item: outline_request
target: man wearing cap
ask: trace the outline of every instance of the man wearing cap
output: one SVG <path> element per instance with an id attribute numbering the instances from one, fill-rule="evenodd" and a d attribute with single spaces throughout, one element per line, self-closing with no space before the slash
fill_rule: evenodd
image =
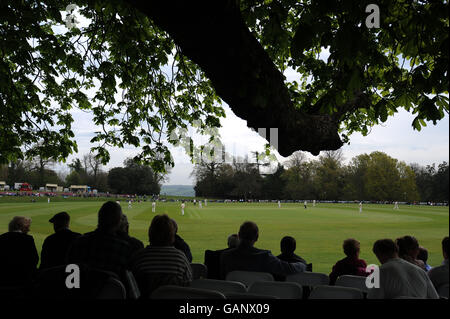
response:
<path id="1" fill-rule="evenodd" d="M 55 233 L 47 237 L 44 241 L 41 253 L 41 262 L 40 269 L 48 268 L 66 264 L 66 255 L 73 240 L 81 236 L 81 234 L 71 231 L 69 228 L 70 217 L 67 212 L 61 212 L 54 215 L 49 221 L 53 226 Z"/>

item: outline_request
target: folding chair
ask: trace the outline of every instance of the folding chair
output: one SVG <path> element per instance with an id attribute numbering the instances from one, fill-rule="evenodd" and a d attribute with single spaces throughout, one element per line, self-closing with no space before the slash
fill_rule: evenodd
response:
<path id="1" fill-rule="evenodd" d="M 162 286 L 156 289 L 151 295 L 151 299 L 225 299 L 225 295 L 217 291 L 187 287 L 176 286 L 170 285 Z"/>
<path id="2" fill-rule="evenodd" d="M 206 265 L 199 263 L 192 263 L 190 264 L 194 281 L 196 279 L 200 279 L 207 278 L 208 269 L 207 269 Z"/>
<path id="3" fill-rule="evenodd" d="M 319 285 L 312 290 L 310 294 L 309 299 L 363 299 L 363 293 L 359 289 L 347 287 L 331 286 L 327 286 Z"/>
<path id="4" fill-rule="evenodd" d="M 120 280 L 119 280 L 115 278 L 112 277 L 108 278 L 105 284 L 100 292 L 97 296 L 97 299 L 126 299 L 126 291 L 125 287 Z"/>
<path id="5" fill-rule="evenodd" d="M 335 286 L 349 287 L 358 289 L 365 293 L 369 293 L 369 289 L 366 285 L 366 277 L 361 276 L 347 275 L 343 275 L 338 277 L 336 281 Z"/>
<path id="6" fill-rule="evenodd" d="M 274 282 L 266 281 L 259 281 L 255 282 L 249 287 L 248 292 L 251 293 L 263 295 L 275 296 L 281 299 L 302 299 L 303 293 L 302 286 L 297 283 L 293 282 L 282 282 L 272 281 Z"/>
<path id="7" fill-rule="evenodd" d="M 126 285 L 127 291 L 127 295 L 129 299 L 139 299 L 140 295 L 141 295 L 140 292 L 138 285 L 134 276 L 132 272 L 126 269 L 125 274 Z"/>
<path id="8" fill-rule="evenodd" d="M 195 288 L 203 289 L 212 290 L 218 291 L 224 294 L 229 293 L 246 293 L 247 291 L 246 287 L 243 283 L 235 281 L 218 280 L 212 279 L 199 279 L 192 281 L 190 287 Z"/>
<path id="9" fill-rule="evenodd" d="M 295 282 L 301 285 L 303 289 L 303 299 L 307 299 L 313 287 L 320 285 L 329 285 L 329 279 L 328 275 L 322 273 L 310 272 L 306 271 L 304 272 L 295 274 L 287 276 L 285 282 Z"/>
<path id="10" fill-rule="evenodd" d="M 442 298 L 449 298 L 449 283 L 447 283 L 442 285 L 437 289 L 438 295 Z"/>
<path id="11" fill-rule="evenodd" d="M 229 272 L 226 276 L 226 280 L 229 281 L 236 281 L 240 282 L 244 284 L 248 287 L 254 282 L 259 281 L 274 281 L 273 275 L 269 273 L 263 272 L 240 271 L 239 271 L 231 271 L 233 272 Z"/>

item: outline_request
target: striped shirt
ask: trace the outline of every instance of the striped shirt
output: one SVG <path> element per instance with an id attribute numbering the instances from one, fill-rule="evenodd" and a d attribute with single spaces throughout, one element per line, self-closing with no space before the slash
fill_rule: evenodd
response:
<path id="1" fill-rule="evenodd" d="M 131 267 L 132 271 L 136 278 L 140 287 L 146 286 L 146 288 L 142 288 L 149 293 L 159 286 L 166 284 L 173 284 L 183 286 L 188 286 L 192 280 L 192 273 L 190 264 L 183 252 L 171 246 L 158 247 L 149 245 L 145 248 L 138 251 L 132 258 Z"/>

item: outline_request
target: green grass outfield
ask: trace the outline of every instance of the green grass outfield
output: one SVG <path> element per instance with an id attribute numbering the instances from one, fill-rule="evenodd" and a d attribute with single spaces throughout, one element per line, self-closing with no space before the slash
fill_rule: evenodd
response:
<path id="1" fill-rule="evenodd" d="M 179 228 L 179 233 L 191 247 L 194 262 L 204 262 L 204 249 L 225 249 L 228 235 L 237 232 L 241 223 L 247 220 L 256 221 L 260 231 L 260 237 L 255 247 L 271 250 L 274 255 L 280 254 L 279 241 L 285 235 L 293 236 L 297 241 L 296 253 L 313 264 L 313 270 L 317 272 L 329 273 L 334 263 L 344 257 L 342 250 L 343 239 L 353 237 L 361 242 L 361 258 L 370 263 L 379 264 L 371 250 L 374 240 L 382 238 L 395 238 L 405 235 L 413 235 L 418 239 L 420 244 L 428 249 L 429 253 L 428 263 L 434 267 L 442 262 L 441 239 L 449 234 L 449 207 L 401 206 L 399 210 L 393 210 L 393 205 L 364 205 L 361 215 L 357 204 L 317 204 L 315 208 L 310 204 L 305 210 L 302 203 L 283 204 L 279 209 L 276 203 L 209 203 L 201 209 L 191 203 L 186 204 L 185 215 L 181 216 L 180 203 L 166 203 L 158 202 L 155 214 L 166 213 L 177 221 Z M 8 223 L 14 215 L 30 216 L 32 220 L 30 235 L 34 236 L 39 253 L 45 237 L 53 233 L 52 225 L 48 221 L 53 214 L 65 210 L 71 215 L 71 229 L 81 233 L 94 230 L 97 222 L 97 213 L 102 201 L 71 201 L 24 203 L 2 202 L 0 197 L 0 233 L 6 232 Z M 148 228 L 155 213 L 151 212 L 151 202 L 134 203 L 130 210 L 127 203 L 122 202 L 123 212 L 127 214 L 130 224 L 130 234 L 148 244 Z"/>

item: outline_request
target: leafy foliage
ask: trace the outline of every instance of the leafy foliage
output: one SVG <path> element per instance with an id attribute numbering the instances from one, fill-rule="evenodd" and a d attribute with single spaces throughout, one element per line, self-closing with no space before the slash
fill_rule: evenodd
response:
<path id="1" fill-rule="evenodd" d="M 174 164 L 166 142 L 176 143 L 167 138 L 176 129 L 200 120 L 200 128 L 220 126 L 219 117 L 224 116 L 223 109 L 218 104 L 219 98 L 209 80 L 198 66 L 183 55 L 183 50 L 151 20 L 126 1 L 84 0 L 29 0 L 25 1 L 5 0 L 0 5 L 0 164 L 40 155 L 62 161 L 78 150 L 72 126 L 74 109 L 92 114 L 94 123 L 101 128 L 91 140 L 92 148 L 104 164 L 111 158 L 106 146 L 124 147 L 128 145 L 142 148 L 136 160 L 148 164 L 156 171 L 164 171 L 167 164 Z M 365 28 L 365 8 L 371 1 L 351 1 L 241 0 L 239 9 L 243 20 L 281 72 L 290 68 L 301 74 L 299 81 L 285 83 L 295 106 L 307 114 L 332 114 L 340 124 L 340 131 L 345 141 L 352 132 L 369 133 L 372 126 L 385 121 L 402 107 L 416 115 L 412 125 L 417 131 L 429 121 L 435 123 L 448 113 L 448 70 L 449 55 L 448 26 L 448 1 L 378 1 L 381 13 L 381 29 Z M 68 30 L 62 13 L 70 2 L 80 7 L 78 19 L 87 23 Z M 198 49 L 208 51 L 208 42 Z"/>

